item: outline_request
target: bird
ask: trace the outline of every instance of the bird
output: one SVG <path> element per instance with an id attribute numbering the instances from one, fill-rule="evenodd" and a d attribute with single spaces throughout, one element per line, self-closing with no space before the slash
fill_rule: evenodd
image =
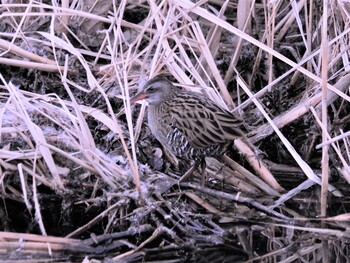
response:
<path id="1" fill-rule="evenodd" d="M 202 175 L 202 185 L 204 181 L 206 164 L 205 157 L 220 157 L 226 152 L 235 139 L 245 137 L 243 120 L 229 111 L 216 105 L 213 101 L 201 94 L 183 89 L 175 85 L 165 77 L 155 77 L 146 82 L 141 91 L 130 99 L 131 104 L 141 100 L 146 100 L 148 103 L 148 125 L 155 138 L 169 151 L 182 160 L 190 160 L 194 161 L 194 165 L 181 177 L 179 181 L 183 181 L 187 178 L 201 165 Z"/>

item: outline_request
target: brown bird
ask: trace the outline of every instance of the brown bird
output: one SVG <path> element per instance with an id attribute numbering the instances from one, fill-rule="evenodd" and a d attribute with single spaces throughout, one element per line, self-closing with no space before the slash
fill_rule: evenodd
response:
<path id="1" fill-rule="evenodd" d="M 240 137 L 244 137 L 243 128 L 243 121 L 230 112 L 218 106 L 211 100 L 197 93 L 183 90 L 175 86 L 168 80 L 164 78 L 155 78 L 148 81 L 144 86 L 140 92 L 131 99 L 131 104 L 144 99 L 148 101 L 149 105 L 148 110 L 148 124 L 153 134 L 160 143 L 168 150 L 181 159 L 194 160 L 196 164 L 180 178 L 180 182 L 191 175 L 196 168 L 201 164 L 202 166 L 202 180 L 206 166 L 205 157 L 220 157 L 232 143 L 236 139 Z"/>

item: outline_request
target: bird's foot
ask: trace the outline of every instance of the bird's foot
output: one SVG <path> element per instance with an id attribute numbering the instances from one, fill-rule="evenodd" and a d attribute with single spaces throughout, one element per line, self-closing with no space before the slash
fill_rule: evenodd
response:
<path id="1" fill-rule="evenodd" d="M 201 162 L 197 162 L 187 171 L 185 173 L 179 180 L 179 182 L 181 182 L 185 180 L 190 177 L 199 166 L 200 164 L 201 166 L 201 186 L 204 187 L 206 179 L 206 162 L 204 158 Z"/>
<path id="2" fill-rule="evenodd" d="M 189 170 L 185 172 L 185 173 L 179 180 L 179 182 L 181 182 L 185 180 L 190 177 L 197 168 L 198 168 L 199 164 L 200 163 L 195 163 Z"/>

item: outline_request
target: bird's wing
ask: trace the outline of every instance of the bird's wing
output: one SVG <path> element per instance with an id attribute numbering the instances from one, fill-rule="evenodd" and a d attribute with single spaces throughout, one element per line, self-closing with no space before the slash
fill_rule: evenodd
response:
<path id="1" fill-rule="evenodd" d="M 242 125 L 242 120 L 229 112 L 217 106 L 210 100 L 204 97 L 193 96 L 186 94 L 184 98 L 179 97 L 177 102 L 173 101 L 174 105 L 170 110 L 170 114 L 172 119 L 172 123 L 173 127 L 178 129 L 194 148 L 206 148 L 211 146 L 228 142 L 244 135 L 240 128 Z"/>

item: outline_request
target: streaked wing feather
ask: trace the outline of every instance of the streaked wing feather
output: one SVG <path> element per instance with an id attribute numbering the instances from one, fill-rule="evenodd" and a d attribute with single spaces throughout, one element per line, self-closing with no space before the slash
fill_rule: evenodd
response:
<path id="1" fill-rule="evenodd" d="M 199 96 L 198 97 L 191 94 L 184 93 L 177 98 L 178 101 L 173 101 L 174 105 L 169 112 L 173 120 L 172 125 L 178 129 L 194 148 L 207 148 L 211 146 L 226 143 L 244 135 L 240 128 L 242 121 L 228 111 L 224 110 L 217 106 L 209 99 Z"/>

